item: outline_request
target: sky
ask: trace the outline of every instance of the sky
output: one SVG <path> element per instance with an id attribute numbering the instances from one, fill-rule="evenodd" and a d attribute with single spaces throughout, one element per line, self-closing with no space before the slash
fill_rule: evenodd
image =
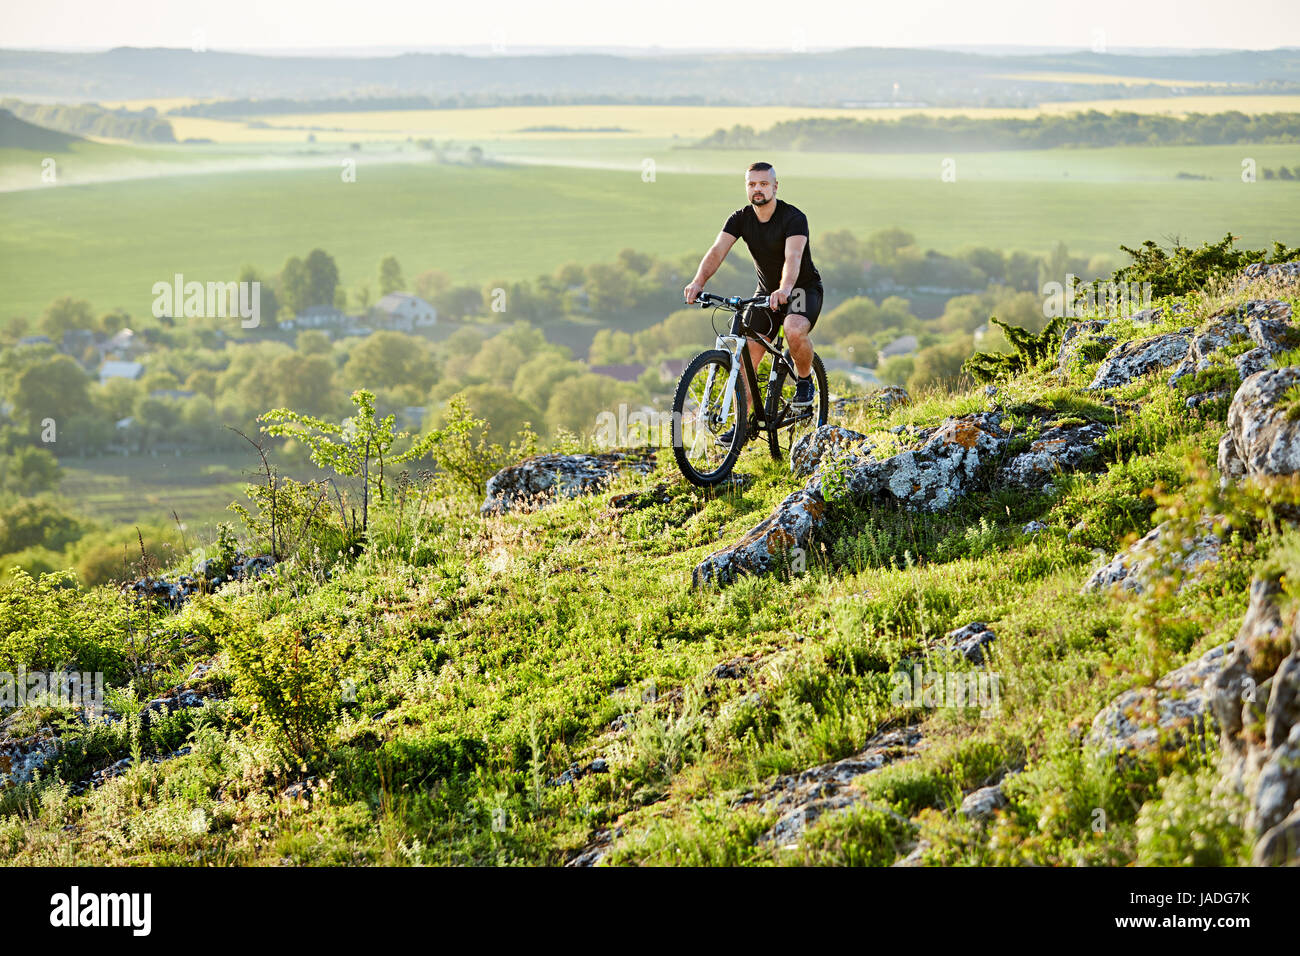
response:
<path id="1" fill-rule="evenodd" d="M 91 0 L 6 0 L 0 47 L 36 49 L 102 49 L 119 46 L 295 52 L 377 49 L 386 52 L 454 46 L 482 46 L 499 53 L 543 46 L 579 46 L 795 50 L 863 46 L 1026 45 L 1106 50 L 1139 47 L 1270 49 L 1300 45 L 1300 0 L 1258 0 L 1236 5 L 1217 0 L 833 0 L 752 0 L 744 3 L 695 0 L 479 0 L 475 3 L 408 0 Z"/>

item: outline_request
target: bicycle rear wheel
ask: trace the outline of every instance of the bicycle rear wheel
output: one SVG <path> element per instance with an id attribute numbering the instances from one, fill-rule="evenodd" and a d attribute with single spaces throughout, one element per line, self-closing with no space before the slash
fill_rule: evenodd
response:
<path id="1" fill-rule="evenodd" d="M 765 414 L 768 420 L 768 432 L 769 450 L 774 460 L 789 463 L 791 450 L 799 440 L 828 422 L 829 403 L 825 369 L 820 357 L 814 352 L 811 375 L 814 386 L 814 394 L 811 406 L 797 407 L 793 404 L 797 380 L 793 373 L 793 364 L 788 349 L 784 352 L 784 362 L 777 367 L 775 379 L 769 383 Z"/>
<path id="2" fill-rule="evenodd" d="M 728 477 L 744 444 L 747 422 L 738 381 L 731 391 L 731 398 L 725 418 L 722 413 L 732 364 L 731 354 L 716 349 L 702 352 L 691 361 L 680 379 L 674 399 L 672 422 L 672 440 L 674 455 L 682 474 L 693 484 L 703 487 L 715 485 Z M 724 443 L 720 437 L 730 429 L 729 441 Z"/>

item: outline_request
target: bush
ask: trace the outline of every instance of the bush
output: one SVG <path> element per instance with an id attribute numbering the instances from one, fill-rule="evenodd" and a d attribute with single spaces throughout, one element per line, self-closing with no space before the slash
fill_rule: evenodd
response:
<path id="1" fill-rule="evenodd" d="M 56 572 L 35 578 L 16 568 L 0 581 L 0 671 L 16 672 L 20 667 L 31 671 L 64 669 L 104 673 L 106 681 L 121 676 L 127 667 L 124 607 L 111 592 L 100 589 L 79 591 L 70 572 Z"/>
<path id="2" fill-rule="evenodd" d="M 253 711 L 256 723 L 272 735 L 285 754 L 304 761 L 323 745 L 326 735 L 335 718 L 343 694 L 339 671 L 345 648 L 342 639 L 319 633 L 308 633 L 308 627 L 286 616 L 252 627 L 235 627 L 221 637 L 221 644 L 229 657 L 236 695 Z"/>
<path id="3" fill-rule="evenodd" d="M 1289 248 L 1280 242 L 1274 242 L 1271 254 L 1265 250 L 1234 250 L 1235 237 L 1230 233 L 1217 243 L 1204 242 L 1200 248 L 1184 246 L 1177 240 L 1168 253 L 1153 240 L 1146 240 L 1139 249 L 1120 246 L 1134 261 L 1114 272 L 1113 280 L 1125 283 L 1151 283 L 1153 298 L 1184 294 L 1201 289 L 1213 275 L 1235 272 L 1255 262 L 1286 262 L 1300 257 L 1300 248 Z"/>
<path id="4" fill-rule="evenodd" d="M 1219 774 L 1211 768 L 1193 774 L 1180 772 L 1162 781 L 1161 798 L 1144 803 L 1137 820 L 1137 863 L 1144 866 L 1236 866 L 1249 864 L 1249 844 L 1243 822 L 1248 808 L 1244 797 L 1228 789 L 1216 793 Z"/>

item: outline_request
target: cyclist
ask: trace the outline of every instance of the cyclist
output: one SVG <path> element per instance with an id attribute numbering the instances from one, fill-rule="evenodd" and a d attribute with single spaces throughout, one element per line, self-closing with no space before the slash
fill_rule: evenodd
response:
<path id="1" fill-rule="evenodd" d="M 745 189 L 750 204 L 732 213 L 703 259 L 693 280 L 684 288 L 685 303 L 693 304 L 709 279 L 715 274 L 737 239 L 743 239 L 755 263 L 758 285 L 754 295 L 768 295 L 770 308 L 751 307 L 750 324 L 754 331 L 770 339 L 777 333 L 776 316 L 784 316 L 783 326 L 797 377 L 794 405 L 811 405 L 814 395 L 811 373 L 814 350 L 809 335 L 821 311 L 823 296 L 821 277 L 813 263 L 809 243 L 809 229 L 806 214 L 776 197 L 778 182 L 772 164 L 755 161 L 746 171 Z M 746 378 L 741 375 L 747 431 L 753 401 Z M 764 356 L 763 346 L 751 336 L 748 346 L 755 369 Z M 732 437 L 730 429 L 718 439 L 729 446 Z"/>

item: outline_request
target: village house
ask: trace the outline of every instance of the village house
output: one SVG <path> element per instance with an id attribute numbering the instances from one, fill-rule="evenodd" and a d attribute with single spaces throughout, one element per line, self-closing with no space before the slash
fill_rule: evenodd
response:
<path id="1" fill-rule="evenodd" d="M 437 311 L 435 307 L 420 297 L 400 292 L 392 292 L 382 297 L 370 311 L 371 319 L 378 324 L 393 330 L 411 332 L 417 329 L 433 327 L 437 322 Z"/>

